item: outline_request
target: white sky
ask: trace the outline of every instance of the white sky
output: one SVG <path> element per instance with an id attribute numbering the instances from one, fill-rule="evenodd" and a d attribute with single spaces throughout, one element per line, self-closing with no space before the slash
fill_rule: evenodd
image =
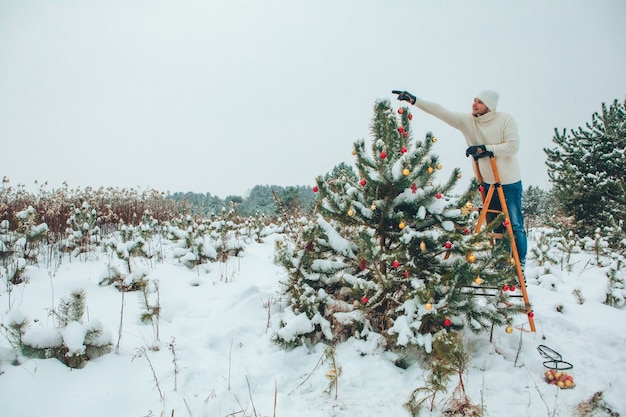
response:
<path id="1" fill-rule="evenodd" d="M 162 0 L 26 1 L 0 0 L 0 176 L 8 177 L 11 185 L 48 182 L 55 189 L 66 180 L 71 188 L 106 186 L 210 193 L 217 196 L 244 195 L 257 184 L 306 185 L 341 162 L 353 162 L 352 143 L 361 138 L 368 140 L 373 104 L 379 98 L 395 99 L 390 90 L 401 88 L 453 110 L 468 111 L 476 92 L 489 88 L 500 90 L 499 110 L 513 114 L 519 126 L 522 146 L 520 157 L 524 185 L 549 186 L 543 148 L 553 146 L 554 128 L 576 129 L 588 122 L 602 104 L 624 99 L 626 92 L 626 0 L 476 1 L 273 0 L 185 1 Z M 430 130 L 440 139 L 434 149 L 445 166 L 439 179 L 442 183 L 453 166 L 463 168 L 462 187 L 473 176 L 461 134 L 414 108 L 413 129 L 419 139 Z"/>

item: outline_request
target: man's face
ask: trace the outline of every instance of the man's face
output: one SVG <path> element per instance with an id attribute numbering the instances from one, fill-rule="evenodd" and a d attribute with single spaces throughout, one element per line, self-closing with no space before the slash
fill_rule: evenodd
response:
<path id="1" fill-rule="evenodd" d="M 475 98 L 473 103 L 472 106 L 472 115 L 476 117 L 481 116 L 489 112 L 489 110 L 485 104 L 479 99 Z"/>

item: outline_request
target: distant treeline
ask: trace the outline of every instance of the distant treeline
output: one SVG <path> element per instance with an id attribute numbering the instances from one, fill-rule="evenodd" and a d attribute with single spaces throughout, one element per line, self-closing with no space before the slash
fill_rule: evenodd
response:
<path id="1" fill-rule="evenodd" d="M 258 214 L 271 216 L 286 213 L 292 214 L 298 212 L 305 214 L 312 213 L 316 197 L 311 188 L 306 186 L 289 186 L 285 187 L 276 185 L 257 185 L 252 189 L 247 197 L 232 195 L 222 199 L 209 193 L 177 192 L 170 194 L 168 198 L 182 205 L 185 211 L 199 215 L 219 214 L 222 210 L 235 210 L 240 216 L 253 216 Z"/>

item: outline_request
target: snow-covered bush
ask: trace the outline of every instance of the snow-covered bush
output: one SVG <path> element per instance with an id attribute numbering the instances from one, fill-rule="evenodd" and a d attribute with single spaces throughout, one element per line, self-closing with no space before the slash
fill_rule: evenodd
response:
<path id="1" fill-rule="evenodd" d="M 72 207 L 71 214 L 67 221 L 65 247 L 72 251 L 72 256 L 77 256 L 82 253 L 90 253 L 95 245 L 100 243 L 100 230 L 98 212 L 85 200 L 80 207 Z"/>
<path id="2" fill-rule="evenodd" d="M 10 338 L 13 345 L 22 354 L 27 357 L 40 358 L 56 358 L 71 368 L 83 368 L 88 361 L 110 352 L 112 345 L 112 334 L 104 328 L 101 322 L 97 320 L 92 320 L 87 323 L 83 323 L 83 317 L 86 307 L 86 297 L 83 290 L 74 290 L 68 299 L 62 299 L 54 313 L 58 320 L 58 327 L 53 328 L 39 327 L 30 327 L 27 317 L 19 311 L 13 312 L 8 325 Z"/>

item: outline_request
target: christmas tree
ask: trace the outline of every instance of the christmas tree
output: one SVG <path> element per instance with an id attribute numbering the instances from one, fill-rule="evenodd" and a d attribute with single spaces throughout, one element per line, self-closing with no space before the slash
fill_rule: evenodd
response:
<path id="1" fill-rule="evenodd" d="M 289 278 L 284 283 L 285 308 L 276 340 L 287 346 L 326 340 L 336 342 L 351 337 L 367 339 L 375 338 L 386 349 L 408 346 L 423 346 L 429 353 L 433 336 L 439 332 L 468 328 L 476 332 L 490 329 L 494 325 L 510 324 L 512 314 L 522 311 L 509 303 L 510 291 L 502 291 L 516 279 L 506 238 L 496 242 L 487 234 L 503 221 L 500 217 L 476 235 L 471 225 L 477 221 L 473 203 L 478 185 L 475 180 L 464 195 L 453 197 L 451 191 L 460 177 L 460 171 L 456 168 L 445 183 L 437 185 L 435 179 L 442 166 L 437 156 L 430 151 L 438 140 L 429 132 L 423 141 L 414 140 L 411 128 L 412 116 L 408 108 L 393 109 L 388 99 L 375 102 L 371 128 L 372 142 L 368 150 L 363 139 L 354 143 L 355 169 L 343 163 L 329 175 L 317 177 L 314 191 L 319 194 L 314 220 L 301 220 L 291 239 L 281 243 L 276 258 L 286 269 Z"/>

